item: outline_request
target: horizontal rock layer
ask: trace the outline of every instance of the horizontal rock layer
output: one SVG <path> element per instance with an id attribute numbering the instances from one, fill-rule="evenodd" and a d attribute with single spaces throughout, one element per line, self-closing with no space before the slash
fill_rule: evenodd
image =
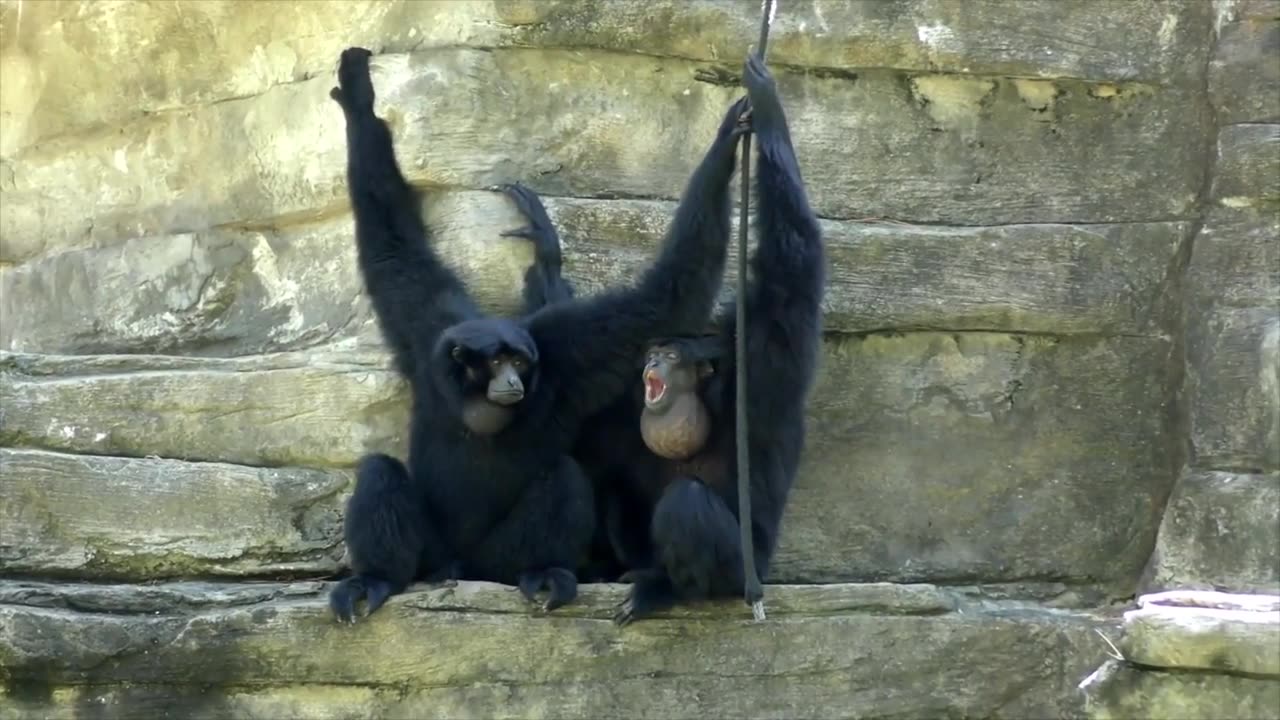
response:
<path id="1" fill-rule="evenodd" d="M 85 576 L 126 576 L 142 580 L 173 575 L 295 573 L 331 573 L 338 569 L 341 556 L 341 516 L 351 482 L 350 473 L 292 468 L 257 468 L 219 463 L 193 463 L 155 458 L 122 458 L 68 455 L 38 451 L 0 449 L 0 565 L 6 573 Z"/>
<path id="2" fill-rule="evenodd" d="M 1120 661 L 1110 660 L 1089 679 L 1085 687 L 1087 693 L 1086 714 L 1092 720 L 1132 720 L 1136 718 L 1177 718 L 1181 720 L 1221 720 L 1226 717 L 1242 720 L 1273 720 L 1280 705 L 1280 681 L 1216 674 L 1143 670 Z"/>
<path id="3" fill-rule="evenodd" d="M 1137 608 L 1126 612 L 1117 651 L 1124 656 L 1109 661 L 1081 684 L 1087 698 L 1087 716 L 1100 720 L 1142 717 L 1169 717 L 1211 720 L 1222 718 L 1273 718 L 1280 707 L 1280 595 L 1258 595 L 1184 591 L 1173 591 L 1140 597 Z"/>
<path id="4" fill-rule="evenodd" d="M 1030 222 L 1152 221 L 1190 218 L 1203 178 L 1208 109 L 1195 85 L 1111 85 L 1104 89 L 1076 80 L 984 78 L 871 69 L 849 78 L 777 70 L 812 205 L 822 216 L 857 219 L 870 216 L 967 225 Z M 731 79 L 713 79 L 684 60 L 585 51 L 446 49 L 377 56 L 373 67 L 380 111 L 391 121 L 402 166 L 409 178 L 427 185 L 477 188 L 519 179 L 548 195 L 675 198 L 710 142 L 727 106 L 741 91 Z M 345 204 L 345 137 L 340 109 L 326 96 L 334 80 L 328 71 L 320 77 L 272 87 L 260 95 L 143 117 L 108 132 L 49 141 L 13 156 L 4 165 L 0 260 L 13 263 L 53 249 L 117 243 L 148 234 L 186 232 L 226 224 L 276 225 L 338 212 Z"/>
<path id="5" fill-rule="evenodd" d="M 1271 677 L 1280 683 L 1280 608 L 1261 609 L 1204 607 L 1202 602 L 1196 606 L 1144 603 L 1142 607 L 1124 613 L 1124 633 L 1119 647 L 1127 662 L 1146 667 L 1202 670 Z"/>
<path id="6" fill-rule="evenodd" d="M 599 717 L 623 711 L 645 717 L 905 717 L 936 716 L 995 717 L 1060 716 L 1079 712 L 1074 684 L 1105 656 L 1094 630 L 1106 623 L 1082 615 L 979 607 L 956 613 L 964 599 L 926 586 L 768 587 L 769 620 L 754 624 L 739 602 L 727 602 L 618 628 L 607 618 L 624 591 L 618 586 L 585 585 L 579 602 L 549 616 L 534 616 L 513 588 L 473 582 L 399 596 L 371 619 L 351 627 L 333 623 L 318 584 L 231 586 L 182 585 L 149 587 L 58 586 L 0 581 L 0 652 L 10 717 L 25 718 L 92 706 L 101 718 L 165 712 L 185 717 L 372 714 L 389 717 Z"/>
<path id="7" fill-rule="evenodd" d="M 1093 342 L 971 334 L 915 334 L 828 342 L 810 406 L 808 448 L 788 511 L 775 579 L 809 582 L 862 579 L 965 580 L 1069 579 L 1111 585 L 1122 594 L 1137 575 L 1156 530 L 1171 448 L 1166 446 L 1163 369 L 1170 365 L 1170 342 L 1139 337 Z M 283 546 L 249 544 L 235 561 L 220 560 L 224 547 L 185 547 L 169 540 L 201 493 L 181 491 L 172 518 L 155 518 L 157 542 L 139 554 L 169 557 L 150 565 L 245 574 L 258 561 L 266 571 L 310 555 L 330 541 L 297 530 L 297 516 L 317 499 L 306 493 L 284 502 L 258 485 L 265 476 L 248 469 L 194 468 L 173 460 L 249 465 L 347 468 L 368 451 L 385 451 L 402 456 L 408 414 L 405 387 L 380 354 L 286 354 L 225 361 L 149 356 L 6 356 L 0 384 L 0 443 L 101 456 L 166 457 L 123 466 L 135 502 L 145 503 L 155 473 L 197 478 L 209 472 L 228 479 L 185 487 L 223 494 L 216 502 L 231 506 L 239 493 L 262 493 L 260 511 L 275 515 L 264 537 Z M 123 470 L 118 460 L 34 455 L 34 466 L 10 465 L 19 499 L 12 511 L 29 538 L 46 538 L 64 560 L 85 553 L 81 569 L 137 578 L 136 530 L 111 535 L 114 502 L 67 496 L 120 488 L 91 479 Z M 79 520 L 52 525 L 44 518 L 50 505 Z M 301 476 L 285 470 L 270 482 L 296 483 Z M 1133 406 L 1146 409 L 1137 421 L 1127 413 Z"/>
<path id="8" fill-rule="evenodd" d="M 866 580 L 977 581 L 1063 580 L 1102 587 L 1121 596 L 1131 590 L 1152 544 L 1177 453 L 1166 427 L 1171 420 L 1163 401 L 1172 377 L 1173 343 L 1149 338 L 1067 339 L 982 334 L 921 333 L 829 340 L 809 407 L 809 443 L 784 525 L 774 580 L 807 582 Z M 6 356 L 0 363 L 0 444 L 62 453 L 169 459 L 121 465 L 109 457 L 76 459 L 33 454 L 30 467 L 14 463 L 15 488 L 23 488 L 12 511 L 26 538 L 46 538 L 59 567 L 140 579 L 139 568 L 245 573 L 258 561 L 265 573 L 295 562 L 325 569 L 330 531 L 298 520 L 299 514 L 333 510 L 323 491 L 267 490 L 263 485 L 302 483 L 294 470 L 266 476 L 244 469 L 184 465 L 173 460 L 262 466 L 350 468 L 363 453 L 378 450 L 403 456 L 407 417 L 406 389 L 380 353 L 310 353 L 221 360 L 148 356 Z M 97 483 L 93 478 L 124 471 L 126 493 L 143 505 L 153 490 L 145 479 L 162 472 L 195 478 L 214 472 L 221 480 L 180 485 L 184 499 L 165 505 L 179 515 L 155 518 L 154 536 L 145 526 L 110 533 L 117 500 L 74 499 L 60 491 L 120 493 L 120 483 Z M 173 542 L 191 502 L 230 507 L 241 492 L 254 499 L 249 506 L 270 515 L 265 536 L 243 535 L 240 547 L 215 532 L 207 546 Z M 46 521 L 51 506 L 78 516 L 78 523 Z M 14 556 L 43 557 L 39 552 L 14 549 Z M 155 539 L 137 551 L 138 537 Z"/>
<path id="9" fill-rule="evenodd" d="M 357 267 L 351 217 L 276 230 L 242 231 L 227 229 L 126 241 L 119 246 L 66 252 L 0 272 L 0 312 L 11 320 L 0 327 L 0 347 L 16 351 L 64 353 L 157 352 L 225 355 L 293 349 L 354 337 L 378 339 Z M 1094 225 L 1019 225 L 973 228 L 823 221 L 828 258 L 824 327 L 833 333 L 918 328 L 1102 335 L 1163 334 L 1175 304 L 1171 271 L 1189 233 L 1189 223 Z M 500 194 L 480 192 L 431 192 L 424 214 L 434 233 L 432 245 L 463 278 L 483 308 L 504 314 L 516 311 L 525 268 L 533 258 L 528 243 L 498 236 L 525 223 Z M 547 199 L 548 211 L 562 234 L 566 275 L 583 294 L 630 283 L 656 256 L 676 206 L 669 201 Z M 730 298 L 736 283 L 736 256 L 733 252 L 722 296 Z"/>
<path id="10" fill-rule="evenodd" d="M 0 135 L 0 153 L 6 156 L 29 143 L 137 116 L 264 93 L 272 87 L 330 73 L 340 49 L 355 43 L 391 52 L 454 46 L 568 48 L 639 53 L 730 64 L 735 70 L 755 37 L 761 8 L 755 0 L 616 0 L 588 4 L 573 0 L 501 0 L 492 3 L 352 2 L 318 4 L 241 2 L 176 6 L 166 4 L 75 2 L 0 5 L 0 47 L 6 78 L 23 86 L 4 102 L 12 121 Z M 1104 6 L 1043 1 L 1010 5 L 999 0 L 973 0 L 962 9 L 936 0 L 914 0 L 887 5 L 876 0 L 790 4 L 778 12 L 770 35 L 771 62 L 846 72 L 879 67 L 918 71 L 1085 78 L 1097 81 L 1169 81 L 1198 71 L 1208 47 L 1208 4 L 1170 5 L 1149 0 Z M 170 39 L 163 46 L 150 43 L 157 35 Z"/>
<path id="11" fill-rule="evenodd" d="M 182 460 L 224 462 L 265 466 L 352 466 L 366 451 L 396 451 L 408 427 L 406 387 L 383 356 L 369 353 L 333 355 L 299 353 L 225 360 L 208 360 L 170 356 L 6 356 L 0 359 L 0 444 L 98 454 L 144 457 L 153 455 Z"/>

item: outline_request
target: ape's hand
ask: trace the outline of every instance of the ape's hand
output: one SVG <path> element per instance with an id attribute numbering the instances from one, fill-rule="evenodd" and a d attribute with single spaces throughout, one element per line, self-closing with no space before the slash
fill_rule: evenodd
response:
<path id="1" fill-rule="evenodd" d="M 514 201 L 517 208 L 527 219 L 528 225 L 519 229 L 500 232 L 501 237 L 522 237 L 535 243 L 535 250 L 544 261 L 554 261 L 559 265 L 561 252 L 558 234 L 547 213 L 544 205 L 536 193 L 520 183 L 501 185 L 497 188 Z"/>
<path id="2" fill-rule="evenodd" d="M 743 79 L 751 103 L 753 124 L 758 133 L 774 128 L 777 123 L 783 121 L 783 112 L 775 81 L 763 60 L 753 53 L 748 56 L 745 63 Z"/>
<path id="3" fill-rule="evenodd" d="M 730 107 L 723 119 L 717 135 L 717 142 L 734 141 L 740 136 L 751 131 L 751 104 L 749 98 L 744 96 L 735 101 Z"/>
<path id="4" fill-rule="evenodd" d="M 339 86 L 331 89 L 330 97 L 340 104 L 346 112 L 372 109 L 375 95 L 370 74 L 369 59 L 373 54 L 365 48 L 352 47 L 342 51 L 338 72 Z"/>

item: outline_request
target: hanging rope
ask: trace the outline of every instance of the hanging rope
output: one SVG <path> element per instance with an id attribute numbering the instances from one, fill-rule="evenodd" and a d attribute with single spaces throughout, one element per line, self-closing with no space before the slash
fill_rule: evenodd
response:
<path id="1" fill-rule="evenodd" d="M 743 558 L 745 600 L 751 607 L 755 621 L 765 620 L 763 589 L 755 567 L 751 503 L 751 486 L 747 408 L 746 299 L 747 253 L 750 197 L 751 133 L 745 133 L 741 140 L 741 186 L 740 219 L 738 237 L 738 270 L 736 296 L 736 420 L 737 476 L 740 526 L 740 545 Z M 761 28 L 756 51 L 758 57 L 763 61 L 766 53 L 769 31 L 776 9 L 775 0 L 763 0 Z"/>

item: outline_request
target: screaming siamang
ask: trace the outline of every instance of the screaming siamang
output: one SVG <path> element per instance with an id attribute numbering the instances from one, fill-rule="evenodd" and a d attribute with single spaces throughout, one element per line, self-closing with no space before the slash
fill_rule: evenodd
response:
<path id="1" fill-rule="evenodd" d="M 736 460 L 735 313 L 732 305 L 717 318 L 718 331 L 713 335 L 672 337 L 650 342 L 635 390 L 586 422 L 574 454 L 592 479 L 601 508 L 602 524 L 593 571 L 608 576 L 609 559 L 633 586 L 614 618 L 623 625 L 684 601 L 742 595 L 745 585 L 739 534 Z M 750 101 L 751 124 L 758 143 L 755 210 L 759 241 L 751 262 L 746 311 L 751 520 L 755 564 L 760 578 L 765 577 L 777 542 L 783 511 L 796 473 L 805 439 L 805 404 L 814 376 L 820 347 L 825 270 L 824 245 L 816 218 L 809 206 L 785 116 L 773 78 L 761 60 L 753 56 L 746 63 L 744 79 Z M 601 561 L 601 546 L 612 556 Z"/>
<path id="2" fill-rule="evenodd" d="M 353 205 L 359 266 L 373 307 L 399 372 L 409 381 L 413 399 L 408 467 L 387 455 L 370 455 L 359 461 L 355 491 L 348 504 L 343 528 L 353 574 L 330 592 L 330 606 L 340 621 L 354 622 L 356 603 L 364 597 L 370 614 L 414 580 L 481 579 L 516 585 L 531 602 L 542 589 L 549 592 L 543 609 L 551 610 L 576 598 L 578 582 L 572 570 L 589 549 L 595 526 L 592 489 L 586 475 L 569 454 L 582 422 L 625 393 L 628 372 L 650 336 L 683 332 L 707 319 L 722 281 L 729 233 L 729 182 L 734 170 L 736 140 L 746 129 L 744 97 L 730 107 L 708 152 L 690 178 L 661 253 L 633 287 L 551 304 L 519 319 L 488 318 L 477 308 L 460 279 L 439 260 L 429 243 L 417 195 L 399 170 L 388 126 L 375 113 L 368 49 L 350 47 L 341 54 L 337 86 L 329 94 L 343 109 L 347 131 L 349 196 Z"/>

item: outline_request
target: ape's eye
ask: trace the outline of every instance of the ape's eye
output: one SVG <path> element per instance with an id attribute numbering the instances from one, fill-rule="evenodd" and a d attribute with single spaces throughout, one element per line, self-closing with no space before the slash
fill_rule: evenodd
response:
<path id="1" fill-rule="evenodd" d="M 678 353 L 674 352 L 667 352 L 666 355 L 666 359 L 672 362 L 676 362 L 680 359 Z"/>
<path id="2" fill-rule="evenodd" d="M 489 362 L 490 366 L 496 368 L 502 364 L 502 360 L 499 358 L 492 358 Z"/>
<path id="3" fill-rule="evenodd" d="M 513 366 L 518 369 L 524 369 L 526 366 L 526 361 L 522 358 L 518 357 L 512 360 Z"/>

